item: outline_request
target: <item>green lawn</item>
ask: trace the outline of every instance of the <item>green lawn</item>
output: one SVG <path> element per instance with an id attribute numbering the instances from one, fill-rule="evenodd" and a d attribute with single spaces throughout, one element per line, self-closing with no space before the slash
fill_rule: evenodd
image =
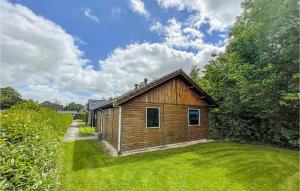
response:
<path id="1" fill-rule="evenodd" d="M 200 144 L 187 147 L 167 150 L 144 153 L 128 156 L 114 158 L 104 153 L 98 143 L 94 140 L 88 141 L 80 141 L 64 143 L 64 153 L 62 157 L 63 165 L 62 184 L 60 190 L 85 190 L 90 191 L 101 190 L 134 190 L 141 191 L 152 190 L 150 191 L 187 190 L 223 191 L 232 190 L 251 190 L 255 191 L 260 190 L 268 191 L 285 190 L 299 190 L 299 169 L 298 152 L 287 150 L 263 146 L 245 145 L 225 143 L 218 143 Z"/>
<path id="2" fill-rule="evenodd" d="M 95 128 L 93 127 L 80 127 L 79 132 L 81 137 L 82 136 L 92 136 L 95 131 Z"/>
<path id="3" fill-rule="evenodd" d="M 87 122 L 85 122 L 80 119 L 77 119 L 73 121 L 79 124 L 78 128 L 79 127 L 86 127 L 87 126 L 86 123 Z"/>

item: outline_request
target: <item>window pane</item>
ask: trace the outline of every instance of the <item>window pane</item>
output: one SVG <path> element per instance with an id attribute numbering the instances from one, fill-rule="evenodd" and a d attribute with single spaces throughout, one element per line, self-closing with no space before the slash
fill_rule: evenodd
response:
<path id="1" fill-rule="evenodd" d="M 189 125 L 197 125 L 201 124 L 199 122 L 199 110 L 195 110 L 191 109 L 189 111 Z"/>
<path id="2" fill-rule="evenodd" d="M 147 127 L 159 127 L 159 109 L 157 108 L 147 108 Z"/>

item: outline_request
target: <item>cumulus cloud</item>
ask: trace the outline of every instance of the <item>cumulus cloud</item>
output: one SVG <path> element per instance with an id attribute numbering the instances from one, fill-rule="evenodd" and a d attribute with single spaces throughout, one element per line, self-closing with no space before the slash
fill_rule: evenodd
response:
<path id="1" fill-rule="evenodd" d="M 97 23 L 99 23 L 99 19 L 94 15 L 91 9 L 88 8 L 84 10 L 84 15 L 93 21 Z"/>
<path id="2" fill-rule="evenodd" d="M 115 49 L 107 59 L 99 61 L 102 67 L 101 73 L 106 75 L 110 75 L 108 84 L 109 84 L 112 91 L 118 89 L 122 90 L 119 92 L 124 92 L 125 89 L 131 89 L 136 82 L 142 81 L 144 77 L 155 78 L 163 75 L 174 70 L 182 67 L 185 71 L 189 71 L 192 65 L 197 63 L 197 61 L 194 54 L 188 52 L 176 50 L 170 47 L 165 44 L 155 43 L 149 43 L 145 42 L 145 43 L 138 44 L 138 43 L 129 45 L 124 48 L 119 48 Z"/>
<path id="3" fill-rule="evenodd" d="M 175 19 L 170 19 L 166 25 L 159 23 L 154 24 L 151 30 L 158 32 L 159 31 L 164 38 L 163 43 L 151 43 L 147 42 L 130 44 L 124 47 L 120 47 L 113 50 L 107 58 L 99 61 L 100 70 L 95 70 L 84 55 L 77 45 L 79 37 L 73 37 L 64 31 L 60 26 L 49 20 L 35 14 L 29 9 L 24 6 L 17 4 L 13 4 L 6 1 L 1 1 L 1 39 L 0 43 L 1 47 L 1 86 L 12 86 L 17 88 L 25 98 L 32 98 L 39 101 L 50 100 L 59 100 L 65 103 L 73 101 L 81 103 L 85 103 L 88 98 L 100 98 L 120 95 L 126 91 L 134 88 L 134 84 L 141 81 L 146 77 L 150 79 L 157 78 L 174 70 L 182 67 L 188 73 L 193 64 L 200 67 L 204 66 L 210 58 L 210 53 L 216 51 L 222 51 L 223 47 L 215 45 L 202 43 L 203 34 L 199 31 L 192 27 L 185 26 Z M 190 52 L 186 49 L 194 47 L 196 51 Z"/>
<path id="4" fill-rule="evenodd" d="M 198 50 L 200 49 L 203 43 L 203 37 L 204 37 L 203 33 L 198 30 L 188 26 L 183 26 L 181 22 L 177 21 L 175 18 L 171 18 L 173 19 L 168 20 L 166 25 L 162 25 L 161 23 L 157 22 L 154 23 L 150 28 L 150 30 L 156 32 L 160 35 L 161 35 L 165 37 L 165 43 L 172 47 L 185 49 L 192 48 Z"/>
<path id="5" fill-rule="evenodd" d="M 159 5 L 164 8 L 176 8 L 180 10 L 186 9 L 187 10 L 195 13 L 191 15 L 187 22 L 196 27 L 200 27 L 203 23 L 209 23 L 211 28 L 210 27 L 210 31 L 216 30 L 223 31 L 229 27 L 234 23 L 235 17 L 241 13 L 241 0 L 221 0 L 223 1 L 217 0 L 157 0 Z"/>
<path id="6" fill-rule="evenodd" d="M 150 15 L 150 14 L 146 9 L 143 1 L 139 0 L 130 0 L 130 8 L 135 12 L 139 14 L 148 18 Z"/>
<path id="7" fill-rule="evenodd" d="M 1 55 L 1 86 L 8 86 L 21 87 L 24 89 L 31 89 L 35 90 L 40 89 L 40 91 L 33 91 L 37 95 L 48 90 L 47 98 L 57 95 L 52 93 L 53 88 L 61 93 L 68 91 L 63 89 L 64 82 L 59 81 L 69 77 L 71 72 L 80 74 L 83 79 L 89 69 L 84 69 L 89 62 L 84 56 L 83 52 L 79 50 L 75 43 L 75 39 L 70 35 L 65 32 L 62 28 L 51 21 L 36 15 L 30 9 L 18 4 L 12 4 L 6 1 L 1 1 L 1 31 L 0 35 Z M 73 92 L 80 91 L 83 85 L 89 84 L 84 80 L 79 80 L 75 81 L 71 80 L 70 85 Z"/>
<path id="8" fill-rule="evenodd" d="M 83 54 L 74 43 L 74 38 L 68 34 L 59 26 L 43 17 L 37 16 L 30 10 L 25 7 L 18 4 L 14 5 L 8 2 L 2 0 L 1 7 L 1 44 L 1 62 L 2 66 L 5 70 L 1 70 L 1 82 L 5 84 L 47 82 L 52 78 L 53 74 L 60 72 L 61 67 L 68 65 L 80 67 L 87 63 L 88 61 L 82 58 Z"/>

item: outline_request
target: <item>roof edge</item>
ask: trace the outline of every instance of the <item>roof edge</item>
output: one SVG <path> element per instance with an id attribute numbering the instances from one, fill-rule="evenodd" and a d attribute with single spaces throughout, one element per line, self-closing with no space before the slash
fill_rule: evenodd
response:
<path id="1" fill-rule="evenodd" d="M 128 94 L 129 95 L 126 94 L 115 99 L 99 107 L 94 109 L 94 110 L 117 106 L 121 105 L 126 102 L 150 90 L 161 84 L 162 84 L 180 75 L 182 75 L 188 82 L 192 84 L 195 89 L 204 96 L 204 100 L 208 103 L 210 107 L 218 107 L 218 105 L 216 101 L 210 96 L 195 82 L 181 69 L 179 69 L 162 77 L 152 82 L 151 82 L 146 86 L 140 88 Z"/>
<path id="2" fill-rule="evenodd" d="M 196 83 L 181 69 L 179 69 L 158 79 L 139 89 L 124 97 L 118 98 L 115 101 L 115 106 L 120 105 L 152 89 L 159 85 L 168 81 L 180 75 L 181 75 L 193 85 L 197 90 L 199 92 L 204 95 L 205 99 L 211 107 L 217 107 L 218 105 L 214 99 L 210 96 Z"/>

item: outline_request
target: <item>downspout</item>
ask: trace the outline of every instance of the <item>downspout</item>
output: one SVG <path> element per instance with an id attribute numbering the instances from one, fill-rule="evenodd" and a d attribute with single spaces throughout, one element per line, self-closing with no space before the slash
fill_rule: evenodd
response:
<path id="1" fill-rule="evenodd" d="M 119 110 L 119 117 L 118 132 L 118 145 L 117 152 L 118 150 L 118 155 L 121 155 L 121 128 L 122 120 L 121 122 L 122 116 L 122 107 L 120 106 L 118 106 Z"/>
<path id="2" fill-rule="evenodd" d="M 99 138 L 102 139 L 103 137 L 103 117 L 104 119 L 103 114 L 103 110 L 99 110 L 100 114 L 100 134 Z"/>

